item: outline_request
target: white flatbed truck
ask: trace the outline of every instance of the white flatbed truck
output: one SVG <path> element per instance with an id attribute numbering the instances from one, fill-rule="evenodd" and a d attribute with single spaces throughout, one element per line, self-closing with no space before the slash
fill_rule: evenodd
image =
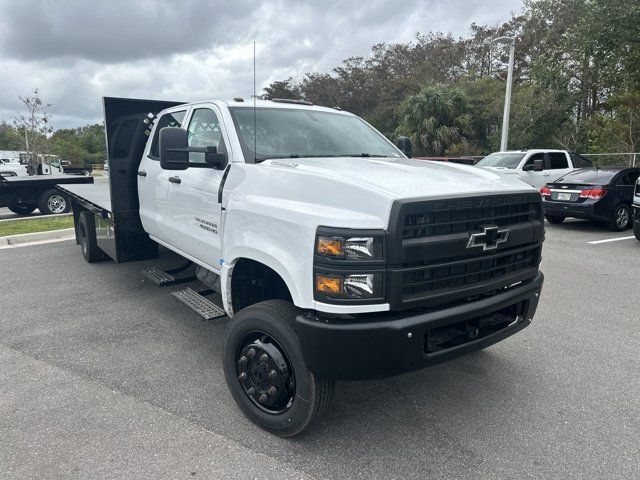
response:
<path id="1" fill-rule="evenodd" d="M 408 139 L 400 138 L 399 149 L 367 123 L 351 114 L 298 101 L 218 101 L 194 103 L 104 98 L 110 184 L 58 186 L 72 201 L 77 241 L 89 263 L 108 257 L 120 263 L 155 258 L 160 244 L 184 257 L 186 263 L 168 271 L 148 267 L 143 273 L 159 286 L 191 282 L 173 294 L 206 319 L 228 316 L 223 362 L 227 383 L 237 405 L 255 424 L 282 437 L 299 434 L 328 408 L 335 381 L 382 378 L 430 366 L 494 344 L 529 326 L 536 309 L 544 278 L 539 269 L 544 232 L 540 193 L 522 182 L 469 166 L 411 160 Z M 210 300 L 214 292 L 222 296 L 219 305 Z"/>

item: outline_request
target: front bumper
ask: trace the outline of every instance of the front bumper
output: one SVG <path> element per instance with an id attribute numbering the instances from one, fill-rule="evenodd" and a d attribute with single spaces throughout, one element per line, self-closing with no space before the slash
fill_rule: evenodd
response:
<path id="1" fill-rule="evenodd" d="M 529 325 L 536 310 L 544 278 L 541 272 L 535 278 L 501 293 L 453 307 L 413 315 L 386 313 L 372 316 L 360 321 L 331 320 L 310 315 L 299 315 L 296 319 L 295 328 L 301 342 L 307 365 L 318 377 L 335 380 L 362 380 L 388 377 L 437 364 L 489 346 L 510 336 Z"/>

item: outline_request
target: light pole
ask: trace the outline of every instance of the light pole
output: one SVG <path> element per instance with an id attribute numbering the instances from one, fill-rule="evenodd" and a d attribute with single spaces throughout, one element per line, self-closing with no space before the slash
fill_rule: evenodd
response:
<path id="1" fill-rule="evenodd" d="M 494 43 L 505 43 L 510 45 L 508 69 L 506 84 L 505 100 L 503 116 L 503 122 L 501 136 L 500 151 L 507 151 L 508 138 L 509 122 L 513 72 L 515 48 L 515 37 L 502 36 L 493 40 Z"/>

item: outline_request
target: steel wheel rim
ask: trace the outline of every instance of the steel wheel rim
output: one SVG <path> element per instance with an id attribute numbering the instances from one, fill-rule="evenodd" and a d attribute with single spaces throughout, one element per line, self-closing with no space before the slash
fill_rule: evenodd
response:
<path id="1" fill-rule="evenodd" d="M 620 229 L 621 228 L 627 225 L 628 223 L 629 216 L 627 210 L 624 208 L 620 208 L 617 213 L 616 220 L 617 225 Z"/>
<path id="2" fill-rule="evenodd" d="M 283 413 L 290 409 L 295 398 L 296 388 L 294 371 L 284 349 L 271 335 L 261 331 L 252 331 L 245 336 L 238 346 L 235 362 L 239 383 L 245 395 L 259 409 L 269 414 L 275 415 Z"/>
<path id="3" fill-rule="evenodd" d="M 47 205 L 50 211 L 55 214 L 59 213 L 63 213 L 66 208 L 66 202 L 65 198 L 61 195 L 53 195 L 48 198 Z"/>

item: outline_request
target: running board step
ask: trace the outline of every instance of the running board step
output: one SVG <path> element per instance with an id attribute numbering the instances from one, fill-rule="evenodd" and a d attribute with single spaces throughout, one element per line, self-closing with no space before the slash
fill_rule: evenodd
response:
<path id="1" fill-rule="evenodd" d="M 193 273 L 195 267 L 189 262 L 189 263 L 177 268 L 165 270 L 162 270 L 156 267 L 146 267 L 141 270 L 141 273 L 152 282 L 156 285 L 161 287 L 194 281 L 196 277 Z M 179 277 L 173 275 L 187 271 L 188 273 Z"/>
<path id="2" fill-rule="evenodd" d="M 146 267 L 141 270 L 142 274 L 158 286 L 162 286 L 171 285 L 175 283 L 175 277 L 167 273 L 163 270 L 161 270 L 156 267 Z"/>
<path id="3" fill-rule="evenodd" d="M 190 288 L 185 289 L 172 292 L 172 295 L 182 302 L 206 320 L 210 320 L 216 318 L 221 317 L 226 315 L 225 311 L 196 291 Z"/>

